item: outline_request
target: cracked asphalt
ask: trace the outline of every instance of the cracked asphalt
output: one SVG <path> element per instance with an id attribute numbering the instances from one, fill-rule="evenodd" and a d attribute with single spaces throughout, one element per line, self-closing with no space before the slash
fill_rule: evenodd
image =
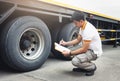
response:
<path id="1" fill-rule="evenodd" d="M 103 48 L 104 51 L 103 56 L 102 56 L 96 61 L 95 62 L 98 68 L 97 67 L 97 71 L 96 71 L 94 76 L 85 76 L 84 73 L 82 73 L 72 72 L 72 68 L 74 68 L 74 67 L 71 63 L 71 61 L 66 61 L 60 60 L 53 58 L 48 58 L 48 59 L 42 67 L 36 70 L 30 72 L 20 73 L 14 72 L 14 71 L 9 69 L 4 66 L 0 65 L 0 81 L 120 81 L 120 46 L 116 48 L 112 48 L 114 47 L 111 45 L 104 45 Z"/>

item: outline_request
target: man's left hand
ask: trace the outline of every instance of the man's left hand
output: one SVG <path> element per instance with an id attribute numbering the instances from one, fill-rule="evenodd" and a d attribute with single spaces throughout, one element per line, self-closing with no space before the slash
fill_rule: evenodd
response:
<path id="1" fill-rule="evenodd" d="M 61 53 L 66 57 L 70 56 L 70 54 L 71 50 L 67 51 L 68 50 L 65 50 Z"/>

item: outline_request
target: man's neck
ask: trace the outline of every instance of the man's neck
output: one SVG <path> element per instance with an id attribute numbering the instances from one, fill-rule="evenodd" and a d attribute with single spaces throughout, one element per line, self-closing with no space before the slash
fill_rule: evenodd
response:
<path id="1" fill-rule="evenodd" d="M 85 29 L 87 22 L 88 21 L 83 21 L 83 26 L 81 28 L 83 31 Z"/>

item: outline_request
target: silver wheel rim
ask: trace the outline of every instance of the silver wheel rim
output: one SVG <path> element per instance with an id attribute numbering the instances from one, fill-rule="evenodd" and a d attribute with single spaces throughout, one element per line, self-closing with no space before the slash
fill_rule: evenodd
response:
<path id="1" fill-rule="evenodd" d="M 75 30 L 72 34 L 70 38 L 70 40 L 76 39 L 78 35 L 79 31 L 78 27 L 76 30 L 75 28 Z"/>
<path id="2" fill-rule="evenodd" d="M 42 36 L 44 36 L 42 32 L 39 30 L 34 28 L 30 28 L 30 29 L 25 30 L 21 35 L 19 43 L 20 54 L 26 59 L 33 60 L 33 59 L 37 59 L 42 53 L 45 46 L 45 44 L 44 37 Z"/>

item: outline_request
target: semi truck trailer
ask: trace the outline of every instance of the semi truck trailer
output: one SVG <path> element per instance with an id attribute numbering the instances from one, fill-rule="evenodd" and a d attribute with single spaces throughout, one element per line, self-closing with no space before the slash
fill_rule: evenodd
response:
<path id="1" fill-rule="evenodd" d="M 74 11 L 82 11 L 86 14 L 87 20 L 91 22 L 97 28 L 103 42 L 113 41 L 118 42 L 119 42 L 120 38 L 120 19 L 94 12 L 69 4 L 53 0 L 0 0 L 0 61 L 4 63 L 11 68 L 18 71 L 22 71 L 22 72 L 34 70 L 40 68 L 44 63 L 47 59 L 51 52 L 53 53 L 56 58 L 65 59 L 65 60 L 73 58 L 71 57 L 65 57 L 58 52 L 54 48 L 54 42 L 60 43 L 59 42 L 62 38 L 66 41 L 68 41 L 76 38 L 78 34 L 79 28 L 78 30 L 72 22 L 71 17 Z"/>

